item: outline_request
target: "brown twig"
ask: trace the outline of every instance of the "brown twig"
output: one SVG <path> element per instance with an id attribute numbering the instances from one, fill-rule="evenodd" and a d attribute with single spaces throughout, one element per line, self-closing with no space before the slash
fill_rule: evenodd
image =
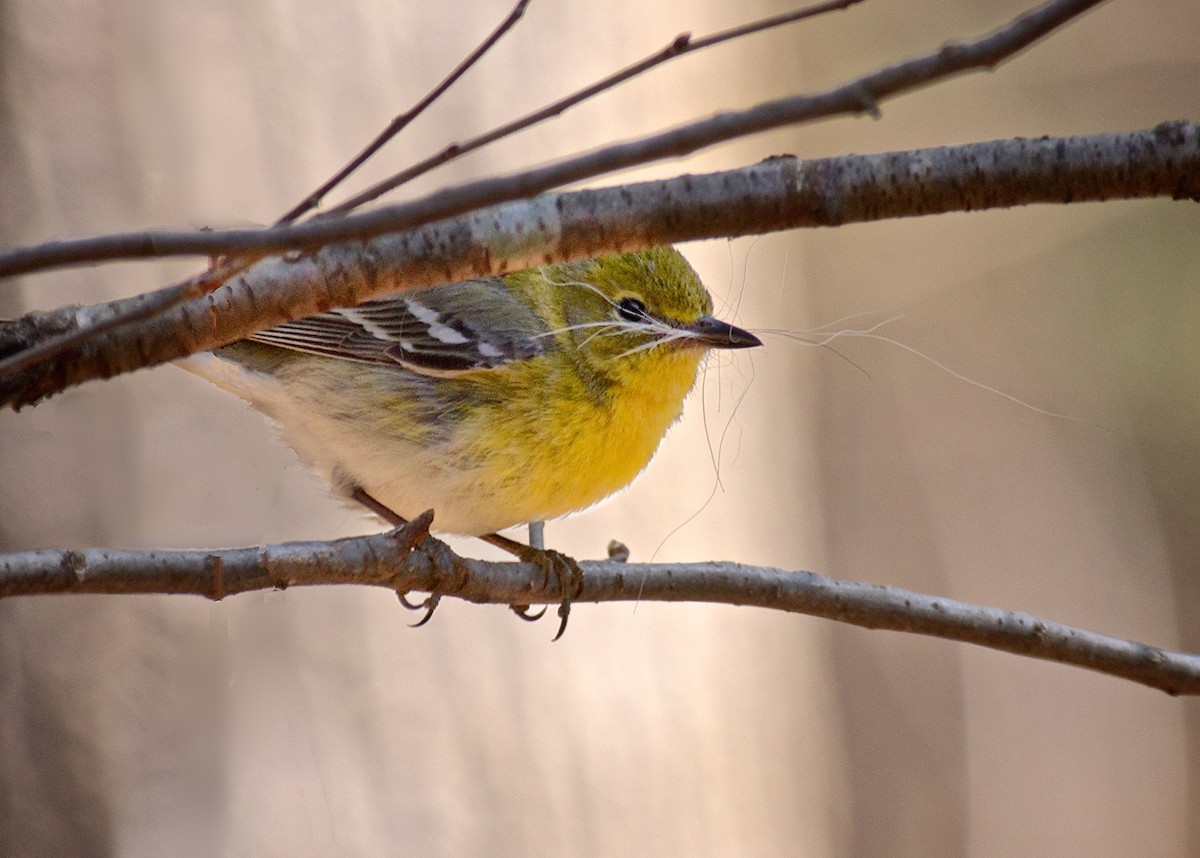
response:
<path id="1" fill-rule="evenodd" d="M 326 216 L 347 213 L 442 165 L 515 133 L 560 115 L 572 107 L 672 59 L 745 36 L 846 8 L 863 0 L 830 0 L 806 8 L 778 15 L 696 39 L 685 33 L 678 36 L 662 49 L 594 83 L 532 113 L 463 142 L 451 144 L 440 152 L 378 183 L 331 209 Z"/>
<path id="2" fill-rule="evenodd" d="M 0 253 L 0 278 L 53 268 L 119 259 L 222 253 L 270 252 L 314 247 L 330 242 L 410 228 L 510 200 L 529 197 L 559 186 L 665 158 L 682 156 L 715 144 L 773 128 L 838 115 L 872 112 L 883 99 L 971 70 L 991 68 L 1104 0 L 1051 0 L 992 33 L 970 42 L 946 45 L 935 52 L 879 70 L 821 94 L 783 98 L 740 111 L 730 111 L 659 134 L 614 145 L 522 173 L 474 182 L 432 194 L 424 199 L 340 219 L 327 219 L 275 229 L 239 230 L 192 234 L 146 231 L 55 242 Z"/>
<path id="3" fill-rule="evenodd" d="M 575 603 L 629 601 L 702 602 L 759 607 L 815 616 L 872 629 L 893 630 L 965 642 L 1005 652 L 1085 668 L 1132 681 L 1176 695 L 1200 695 L 1200 656 L 1167 650 L 1045 620 L 1028 614 L 986 607 L 879 585 L 842 581 L 811 573 L 717 562 L 689 564 L 632 564 L 608 561 L 580 563 L 585 576 Z M 382 586 L 397 592 L 415 590 L 487 604 L 537 604 L 558 602 L 557 581 L 532 564 L 487 562 L 460 558 L 434 539 L 413 550 L 430 524 L 425 516 L 408 529 L 329 542 L 309 542 L 217 551 L 46 550 L 0 555 L 0 597 L 56 593 L 136 593 L 193 594 L 210 598 L 263 589 L 324 584 L 362 584 Z"/>
<path id="4" fill-rule="evenodd" d="M 274 226 L 289 224 L 316 207 L 327 194 L 356 170 L 388 142 L 405 128 L 441 96 L 521 19 L 530 0 L 519 0 L 503 21 L 445 78 L 410 109 L 399 115 L 348 163 L 279 219 Z"/>

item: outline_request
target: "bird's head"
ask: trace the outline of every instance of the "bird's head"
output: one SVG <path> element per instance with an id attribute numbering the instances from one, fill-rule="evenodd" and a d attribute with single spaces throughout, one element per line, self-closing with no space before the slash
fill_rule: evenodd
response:
<path id="1" fill-rule="evenodd" d="M 650 362 L 683 362 L 694 366 L 709 349 L 739 349 L 761 345 L 761 341 L 749 332 L 713 317 L 713 300 L 688 262 L 674 247 L 659 247 L 636 252 L 613 254 L 582 262 L 543 267 L 538 274 L 561 292 L 563 316 L 572 340 L 588 362 L 620 377 L 621 370 Z"/>

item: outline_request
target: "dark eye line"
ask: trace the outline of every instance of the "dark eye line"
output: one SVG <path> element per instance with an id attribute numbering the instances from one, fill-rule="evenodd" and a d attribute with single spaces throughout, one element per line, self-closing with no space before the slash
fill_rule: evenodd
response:
<path id="1" fill-rule="evenodd" d="M 632 297 L 626 297 L 621 300 L 617 306 L 618 315 L 624 320 L 632 322 L 643 322 L 649 320 L 649 314 L 645 304 L 639 299 Z"/>

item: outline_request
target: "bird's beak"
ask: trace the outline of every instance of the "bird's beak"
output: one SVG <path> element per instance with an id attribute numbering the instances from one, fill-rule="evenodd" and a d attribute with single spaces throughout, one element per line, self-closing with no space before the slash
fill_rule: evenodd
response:
<path id="1" fill-rule="evenodd" d="M 694 335 L 684 342 L 703 345 L 711 348 L 730 349 L 740 349 L 761 346 L 762 342 L 759 338 L 745 330 L 719 320 L 711 316 L 704 316 L 684 328 Z"/>

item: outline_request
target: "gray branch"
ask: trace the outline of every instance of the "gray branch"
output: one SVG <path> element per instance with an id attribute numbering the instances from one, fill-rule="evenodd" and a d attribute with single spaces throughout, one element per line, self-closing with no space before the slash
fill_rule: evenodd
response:
<path id="1" fill-rule="evenodd" d="M 323 584 L 361 584 L 382 586 L 400 593 L 423 591 L 483 604 L 538 604 L 559 602 L 558 584 L 538 567 L 522 563 L 498 563 L 460 558 L 439 541 L 422 537 L 429 520 L 423 516 L 407 528 L 388 533 L 323 542 L 296 542 L 253 548 L 207 551 L 42 550 L 0 556 L 0 597 L 55 593 L 147 593 L 199 595 L 213 599 L 254 590 Z M 1081 667 L 1136 682 L 1173 694 L 1200 695 L 1200 656 L 1170 651 L 1045 620 L 1025 613 L 997 609 L 911 592 L 893 587 L 842 581 L 811 573 L 719 562 L 687 564 L 627 564 L 609 561 L 580 563 L 584 576 L 575 603 L 624 601 L 703 602 L 760 607 L 820 617 L 867 628 L 907 632 L 970 643 L 1005 652 Z"/>
<path id="2" fill-rule="evenodd" d="M 351 306 L 381 294 L 541 264 L 678 241 L 960 211 L 974 211 L 1038 203 L 1061 203 L 1154 197 L 1200 200 L 1200 124 L 1176 122 L 1133 133 L 1055 138 L 1005 140 L 904 152 L 810 160 L 780 157 L 737 170 L 519 200 L 411 230 L 268 257 L 228 280 L 218 290 L 112 330 L 91 330 L 161 299 L 162 291 L 91 307 L 36 313 L 0 328 L 0 402 L 17 407 L 90 379 L 110 377 L 240 339 L 252 331 L 337 306 Z M 223 233 L 171 235 L 207 242 Z M 358 217 L 385 220 L 391 208 Z M 218 244 L 207 247 L 214 252 L 231 249 Z"/>

